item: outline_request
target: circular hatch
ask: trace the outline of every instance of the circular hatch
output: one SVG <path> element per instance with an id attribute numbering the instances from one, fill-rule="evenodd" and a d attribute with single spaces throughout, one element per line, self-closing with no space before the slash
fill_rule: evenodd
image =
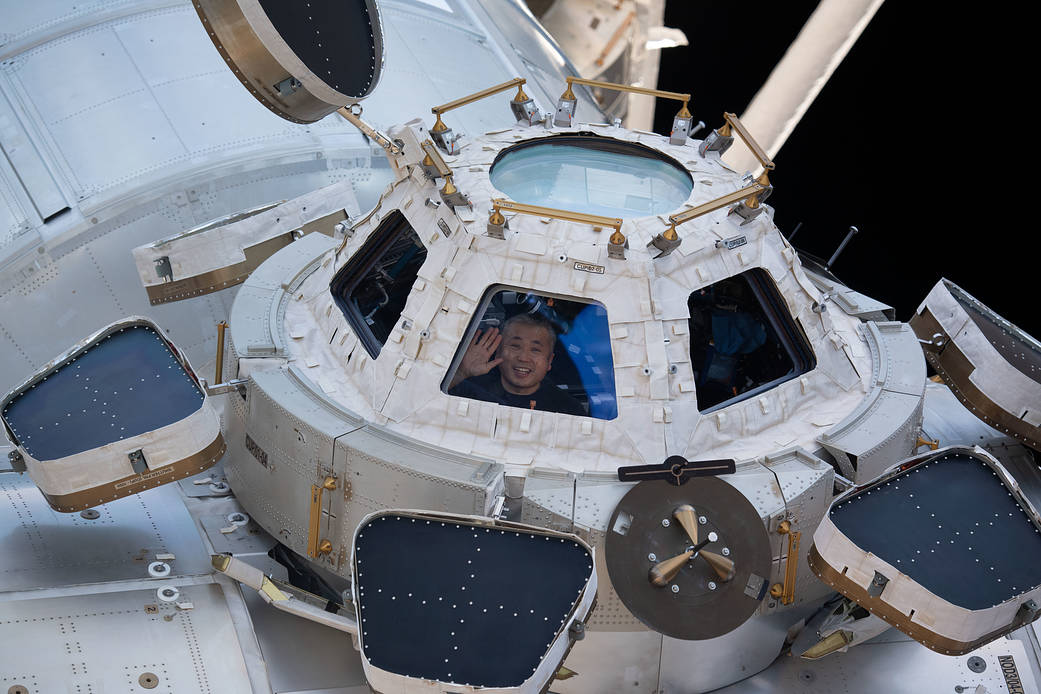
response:
<path id="1" fill-rule="evenodd" d="M 623 219 L 669 213 L 681 207 L 691 194 L 693 183 L 691 176 L 680 163 L 658 151 L 640 144 L 589 134 L 577 134 L 536 139 L 520 143 L 501 152 L 491 167 L 489 174 L 492 185 L 516 202 Z"/>

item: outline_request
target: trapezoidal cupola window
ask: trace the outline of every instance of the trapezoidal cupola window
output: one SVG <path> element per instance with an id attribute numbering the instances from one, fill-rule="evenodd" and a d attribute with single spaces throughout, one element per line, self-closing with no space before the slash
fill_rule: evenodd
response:
<path id="1" fill-rule="evenodd" d="M 488 289 L 466 332 L 441 390 L 450 395 L 489 402 L 512 407 L 613 420 L 617 415 L 613 360 L 606 307 L 596 301 L 536 293 L 532 291 L 496 285 Z"/>
<path id="2" fill-rule="evenodd" d="M 505 150 L 498 155 L 490 170 L 491 184 L 517 202 L 624 219 L 667 213 L 676 210 L 688 199 L 693 187 L 692 177 L 680 163 L 644 145 L 592 135 L 580 134 L 542 138 L 521 143 Z"/>
<path id="3" fill-rule="evenodd" d="M 753 269 L 725 279 L 692 292 L 688 299 L 691 354 L 699 412 L 713 411 L 755 395 L 812 370 L 816 364 L 814 355 L 803 333 L 792 317 L 772 280 L 762 269 Z"/>
<path id="4" fill-rule="evenodd" d="M 348 323 L 370 355 L 376 359 L 399 318 L 427 254 L 425 247 L 412 227 L 400 211 L 394 210 L 387 215 L 363 245 L 333 278 L 330 288 L 334 301 L 343 313 Z"/>

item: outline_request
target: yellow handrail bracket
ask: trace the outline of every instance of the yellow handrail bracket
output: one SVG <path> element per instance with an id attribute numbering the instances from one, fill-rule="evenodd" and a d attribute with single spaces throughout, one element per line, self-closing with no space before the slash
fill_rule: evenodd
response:
<path id="1" fill-rule="evenodd" d="M 726 112 L 724 118 L 734 131 L 747 146 L 762 166 L 768 171 L 775 169 L 775 165 L 769 156 L 747 130 L 741 122 L 736 114 L 732 113 Z"/>
<path id="2" fill-rule="evenodd" d="M 552 218 L 564 221 L 583 223 L 591 225 L 596 229 L 607 227 L 619 232 L 623 221 L 621 218 L 613 218 L 571 211 L 519 203 L 500 198 L 492 200 L 493 214 L 506 210 L 522 214 Z"/>

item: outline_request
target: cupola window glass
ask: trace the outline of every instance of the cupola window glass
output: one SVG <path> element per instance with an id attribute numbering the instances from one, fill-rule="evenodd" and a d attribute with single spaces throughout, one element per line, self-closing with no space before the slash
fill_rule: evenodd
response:
<path id="1" fill-rule="evenodd" d="M 698 405 L 700 412 L 713 411 L 755 395 L 809 371 L 815 367 L 815 357 L 801 330 L 792 318 L 774 283 L 762 269 L 754 269 L 694 291 L 688 298 L 691 351 Z"/>
<path id="2" fill-rule="evenodd" d="M 644 145 L 592 135 L 570 135 L 543 138 L 518 144 L 500 153 L 491 167 L 490 178 L 492 185 L 514 201 L 553 208 L 618 218 L 629 218 L 668 213 L 677 210 L 688 199 L 693 187 L 692 177 L 679 163 Z"/>
<path id="3" fill-rule="evenodd" d="M 334 300 L 372 358 L 376 358 L 400 316 L 427 252 L 414 230 L 400 211 L 396 210 L 388 214 L 363 245 L 333 278 L 330 288 Z"/>
<path id="4" fill-rule="evenodd" d="M 527 290 L 499 287 L 488 289 L 465 335 L 442 387 L 443 392 L 456 396 L 497 403 L 508 406 L 611 420 L 617 416 L 613 363 L 606 309 L 597 302 L 537 294 Z"/>

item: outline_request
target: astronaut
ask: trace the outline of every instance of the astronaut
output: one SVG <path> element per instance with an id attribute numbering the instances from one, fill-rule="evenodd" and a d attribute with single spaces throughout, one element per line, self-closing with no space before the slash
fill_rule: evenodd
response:
<path id="1" fill-rule="evenodd" d="M 466 351 L 448 388 L 449 394 L 516 407 L 583 416 L 588 413 L 580 402 L 557 387 L 548 376 L 553 362 L 556 334 L 550 322 L 538 314 L 522 313 L 506 319 L 501 331 L 493 327 L 483 332 L 478 330 Z"/>

